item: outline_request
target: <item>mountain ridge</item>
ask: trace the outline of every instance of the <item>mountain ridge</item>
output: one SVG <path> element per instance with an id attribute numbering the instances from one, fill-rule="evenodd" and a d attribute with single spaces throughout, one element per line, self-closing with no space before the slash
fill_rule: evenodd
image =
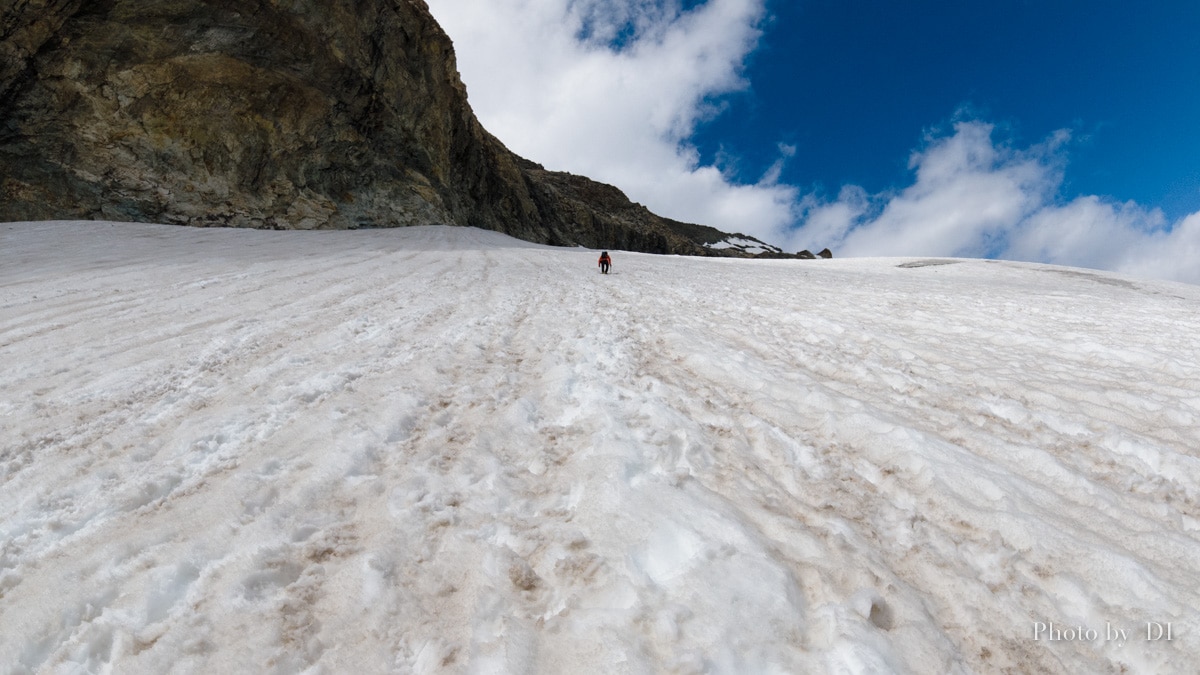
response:
<path id="1" fill-rule="evenodd" d="M 279 229 L 345 229 L 439 223 L 481 227 L 540 243 L 696 255 L 747 256 L 742 249 L 710 246 L 734 235 L 657 216 L 612 186 L 542 167 L 511 152 L 476 120 L 457 70 L 452 43 L 421 0 L 365 0 L 351 7 L 309 1 L 134 0 L 21 0 L 0 13 L 0 220 L 94 219 Z M 783 251 L 758 241 L 773 256 Z"/>

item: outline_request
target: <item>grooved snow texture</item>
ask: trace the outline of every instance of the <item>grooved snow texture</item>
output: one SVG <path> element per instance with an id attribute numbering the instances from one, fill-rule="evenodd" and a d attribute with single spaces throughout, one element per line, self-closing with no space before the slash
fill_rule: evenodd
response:
<path id="1" fill-rule="evenodd" d="M 752 261 L 668 258 L 614 251 L 614 275 L 595 275 L 595 252 L 546 248 L 475 229 L 426 227 L 370 232 L 276 232 L 94 223 L 0 225 L 0 671 L 7 672 L 376 672 L 788 672 L 1186 672 L 1200 656 L 1200 318 L 1200 289 L 1040 266 L 970 261 L 913 267 L 894 260 Z M 1099 631 L 1095 641 L 1034 639 L 1038 622 Z M 1172 640 L 1146 640 L 1146 622 L 1172 626 Z M 1105 628 L 1126 631 L 1126 641 L 1105 640 Z"/>

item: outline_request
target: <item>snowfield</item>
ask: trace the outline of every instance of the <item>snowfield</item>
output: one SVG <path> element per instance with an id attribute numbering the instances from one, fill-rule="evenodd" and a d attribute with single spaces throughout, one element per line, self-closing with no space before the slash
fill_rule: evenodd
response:
<path id="1" fill-rule="evenodd" d="M 765 253 L 782 253 L 782 250 L 775 246 L 765 245 L 761 242 L 740 237 L 730 237 L 718 242 L 704 245 L 712 249 L 723 249 L 734 248 L 744 252 L 752 254 Z"/>
<path id="2" fill-rule="evenodd" d="M 614 275 L 597 275 L 595 251 L 536 246 L 482 230 L 440 227 L 348 232 L 275 232 L 63 222 L 0 224 L 0 673 L 1191 673 L 1200 654 L 1200 287 L 1040 265 L 966 260 L 875 259 L 756 261 L 670 257 L 614 252 Z"/>

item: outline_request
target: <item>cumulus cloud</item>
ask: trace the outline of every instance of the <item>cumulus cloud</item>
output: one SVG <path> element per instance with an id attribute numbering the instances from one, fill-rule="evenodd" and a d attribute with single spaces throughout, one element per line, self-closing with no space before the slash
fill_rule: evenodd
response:
<path id="1" fill-rule="evenodd" d="M 429 0 L 431 11 L 454 41 L 459 69 L 467 86 L 470 103 L 485 127 L 515 152 L 555 170 L 571 171 L 619 186 L 632 198 L 664 216 L 734 230 L 780 231 L 791 223 L 797 189 L 778 183 L 779 169 L 774 167 L 753 186 L 730 181 L 718 166 L 701 164 L 698 152 L 689 140 L 699 123 L 721 112 L 720 97 L 747 88 L 741 66 L 758 44 L 765 15 L 764 0 L 711 0 L 687 10 L 676 0 Z M 788 152 L 781 146 L 781 161 Z"/>
<path id="2" fill-rule="evenodd" d="M 485 126 L 514 151 L 549 168 L 583 174 L 614 185 L 661 215 L 749 234 L 789 250 L 832 248 L 838 256 L 897 255 L 991 257 L 1089 267 L 1200 283 L 1200 213 L 1170 225 L 1159 210 L 1092 196 L 1064 199 L 1061 193 L 1071 134 L 1063 130 L 1030 147 L 1018 147 L 998 136 L 994 124 L 962 118 L 947 129 L 930 133 L 910 159 L 912 185 L 874 194 L 849 184 L 831 198 L 805 192 L 780 180 L 796 148 L 779 144 L 777 161 L 753 184 L 740 183 L 722 168 L 736 165 L 736 158 L 719 158 L 716 164 L 703 165 L 691 139 L 699 123 L 722 113 L 721 97 L 750 87 L 743 74 L 744 59 L 757 48 L 766 14 L 763 0 L 709 0 L 686 10 L 678 0 L 427 0 L 435 16 L 452 38 L 471 105 Z"/>
<path id="3" fill-rule="evenodd" d="M 1001 248 L 1010 229 L 1048 201 L 1062 178 L 1058 149 L 1068 138 L 1062 131 L 1043 144 L 1022 151 L 996 146 L 991 142 L 992 125 L 976 122 L 959 122 L 949 137 L 928 136 L 925 149 L 912 154 L 909 165 L 915 172 L 915 183 L 894 194 L 867 196 L 860 190 L 844 190 L 833 205 L 811 200 L 805 206 L 824 222 L 834 214 L 841 214 L 841 220 L 827 221 L 817 230 L 846 255 L 954 255 L 966 257 L 985 257 Z M 802 240 L 811 239 L 811 234 L 802 230 L 792 238 Z"/>
<path id="4" fill-rule="evenodd" d="M 1137 275 L 1200 283 L 1200 266 L 1193 264 L 1200 251 L 1200 214 L 1193 214 L 1171 227 L 1160 210 L 1086 195 L 1067 201 L 1062 198 L 1063 172 L 1067 162 L 1069 131 L 1058 131 L 1042 143 L 1023 149 L 994 141 L 994 125 L 978 121 L 959 121 L 947 135 L 930 134 L 923 149 L 914 153 L 909 163 L 915 174 L 913 184 L 896 192 L 871 195 L 854 186 L 844 188 L 835 200 L 822 200 L 811 195 L 801 200 L 799 227 L 775 235 L 794 248 L 830 245 L 844 256 L 943 256 L 996 258 L 1104 269 Z"/>

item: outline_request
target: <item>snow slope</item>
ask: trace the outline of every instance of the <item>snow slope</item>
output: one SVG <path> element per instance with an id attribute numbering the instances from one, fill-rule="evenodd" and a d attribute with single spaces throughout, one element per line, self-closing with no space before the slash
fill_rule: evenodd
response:
<path id="1" fill-rule="evenodd" d="M 708 248 L 719 249 L 735 248 L 741 251 L 752 254 L 765 253 L 782 253 L 782 249 L 762 242 L 755 239 L 750 239 L 744 237 L 732 236 L 715 243 L 705 244 Z"/>
<path id="2" fill-rule="evenodd" d="M 1200 643 L 1200 288 L 1031 264 L 954 260 L 741 261 L 614 253 L 614 275 L 595 274 L 595 252 L 535 246 L 479 230 L 435 227 L 355 232 L 269 232 L 100 223 L 0 224 L 0 673 L 84 673 L 558 673 L 1195 672 Z"/>

